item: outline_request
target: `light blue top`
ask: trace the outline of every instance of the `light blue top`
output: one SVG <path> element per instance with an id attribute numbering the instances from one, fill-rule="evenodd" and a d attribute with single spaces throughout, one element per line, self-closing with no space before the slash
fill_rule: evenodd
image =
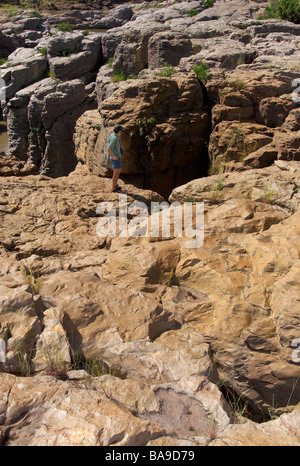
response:
<path id="1" fill-rule="evenodd" d="M 114 157 L 118 157 L 120 160 L 122 155 L 121 150 L 120 142 L 119 138 L 116 133 L 113 132 L 110 136 L 108 140 L 108 148 L 110 148 Z"/>

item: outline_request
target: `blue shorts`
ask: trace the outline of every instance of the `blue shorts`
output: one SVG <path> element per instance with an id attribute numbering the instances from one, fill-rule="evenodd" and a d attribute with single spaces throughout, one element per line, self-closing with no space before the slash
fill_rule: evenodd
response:
<path id="1" fill-rule="evenodd" d="M 119 158 L 116 160 L 111 159 L 111 161 L 113 169 L 120 169 L 122 168 L 121 159 Z"/>

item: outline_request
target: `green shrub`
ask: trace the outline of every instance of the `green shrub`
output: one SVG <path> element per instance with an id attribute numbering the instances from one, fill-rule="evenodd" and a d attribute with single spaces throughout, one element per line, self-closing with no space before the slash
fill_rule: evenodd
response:
<path id="1" fill-rule="evenodd" d="M 198 11 L 194 8 L 193 7 L 190 11 L 189 9 L 188 15 L 192 17 L 198 14 L 200 12 Z"/>
<path id="2" fill-rule="evenodd" d="M 36 17 L 40 19 L 43 19 L 43 17 L 41 13 L 37 11 L 33 11 L 30 15 L 30 17 Z"/>
<path id="3" fill-rule="evenodd" d="M 205 8 L 209 8 L 214 6 L 214 0 L 205 0 L 203 3 L 203 7 Z"/>
<path id="4" fill-rule="evenodd" d="M 176 73 L 176 69 L 171 65 L 167 63 L 166 63 L 162 65 L 161 70 L 155 75 L 165 77 L 170 77 L 174 74 Z"/>
<path id="5" fill-rule="evenodd" d="M 200 63 L 201 64 L 192 66 L 192 70 L 196 73 L 197 77 L 202 81 L 206 81 L 208 76 L 209 68 L 208 66 L 205 62 L 201 61 L 200 62 Z"/>
<path id="6" fill-rule="evenodd" d="M 67 22 L 68 23 L 59 23 L 58 26 L 57 25 L 59 31 L 64 32 L 72 32 L 74 28 L 73 25 Z"/>
<path id="7" fill-rule="evenodd" d="M 45 47 L 37 47 L 38 52 L 39 52 L 45 56 L 46 58 L 47 54 L 47 48 Z"/>
<path id="8" fill-rule="evenodd" d="M 111 68 L 112 68 L 113 64 L 113 62 L 114 58 L 112 56 L 107 62 L 107 66 Z"/>
<path id="9" fill-rule="evenodd" d="M 264 19 L 273 18 L 281 19 L 296 23 L 296 24 L 300 24 L 300 5 L 299 0 L 271 0 L 269 5 L 266 8 L 264 14 L 262 18 Z"/>
<path id="10" fill-rule="evenodd" d="M 114 82 L 118 82 L 125 81 L 126 79 L 126 75 L 124 71 L 121 71 L 117 72 L 113 72 L 112 77 L 112 81 Z"/>

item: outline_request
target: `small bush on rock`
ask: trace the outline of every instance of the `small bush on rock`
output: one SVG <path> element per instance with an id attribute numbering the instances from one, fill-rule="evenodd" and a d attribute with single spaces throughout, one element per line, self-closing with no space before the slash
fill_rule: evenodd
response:
<path id="1" fill-rule="evenodd" d="M 167 63 L 166 63 L 162 65 L 161 69 L 157 74 L 157 76 L 167 77 L 171 77 L 172 75 L 176 73 L 176 69 L 171 65 Z"/>
<path id="2" fill-rule="evenodd" d="M 59 31 L 64 32 L 72 32 L 74 28 L 72 24 L 68 23 L 60 23 L 59 25 L 58 23 L 58 27 L 57 25 Z"/>
<path id="3" fill-rule="evenodd" d="M 200 61 L 199 65 L 196 65 L 192 66 L 192 70 L 196 73 L 197 77 L 202 81 L 206 81 L 208 76 L 209 68 L 207 64 L 205 62 L 201 61 Z"/>
<path id="4" fill-rule="evenodd" d="M 266 7 L 265 12 L 262 19 L 276 18 L 290 21 L 300 25 L 300 4 L 299 0 L 271 0 L 269 5 Z"/>
<path id="5" fill-rule="evenodd" d="M 214 1 L 216 0 L 205 0 L 203 3 L 203 7 L 206 8 L 210 8 L 214 6 Z"/>

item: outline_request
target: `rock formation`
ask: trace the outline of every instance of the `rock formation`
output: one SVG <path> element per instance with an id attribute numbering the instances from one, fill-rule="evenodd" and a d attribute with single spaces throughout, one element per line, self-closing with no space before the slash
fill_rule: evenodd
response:
<path id="1" fill-rule="evenodd" d="M 207 173 L 208 163 L 207 147 L 210 128 L 209 116 L 205 108 L 202 88 L 195 74 L 187 75 L 183 73 L 167 78 L 156 76 L 129 80 L 108 98 L 104 100 L 99 109 L 84 113 L 76 125 L 74 141 L 78 160 L 86 163 L 92 173 L 103 176 L 108 173 L 106 160 L 107 156 L 107 140 L 116 120 L 126 127 L 126 131 L 122 137 L 122 147 L 124 152 L 122 174 L 139 186 L 156 191 L 166 197 L 170 194 L 170 189 L 188 181 L 195 176 L 203 176 Z"/>
<path id="2" fill-rule="evenodd" d="M 46 410 L 35 395 L 29 415 L 37 433 L 28 438 L 23 437 L 23 420 L 15 427 L 15 418 L 24 418 L 28 399 L 23 397 L 18 413 L 6 417 L 2 429 L 4 441 L 9 444 L 61 444 L 172 445 L 211 444 L 248 444 L 247 433 L 237 441 L 236 406 L 230 406 L 223 396 L 227 390 L 235 393 L 256 421 L 286 412 L 283 431 L 279 420 L 265 423 L 257 425 L 253 421 L 241 426 L 242 432 L 249 428 L 253 444 L 296 444 L 300 440 L 293 434 L 298 411 L 290 411 L 299 399 L 297 348 L 299 322 L 299 217 L 298 162 L 279 161 L 269 168 L 224 174 L 220 183 L 218 175 L 196 180 L 173 191 L 170 201 L 182 203 L 188 193 L 190 200 L 205 201 L 205 240 L 202 248 L 188 249 L 184 237 L 99 238 L 96 233 L 98 204 L 102 201 L 118 203 L 117 195 L 110 193 L 110 181 L 87 173 L 83 165 L 68 176 L 53 180 L 44 176 L 10 177 L 2 179 L 3 199 L 1 209 L 1 338 L 6 344 L 5 362 L 1 362 L 4 373 L 23 374 L 43 371 L 66 381 L 60 382 L 52 378 L 21 379 L 29 398 L 34 383 L 45 384 Z M 76 425 L 83 422 L 89 432 L 90 418 L 83 405 L 92 392 L 95 400 L 111 413 L 117 409 L 115 426 L 110 437 L 97 438 L 97 432 L 110 432 L 102 415 L 93 427 L 95 434 L 79 433 Z M 106 361 L 112 366 L 112 373 L 90 383 L 87 374 L 68 373 L 68 368 L 76 367 L 76 361 L 100 361 Z M 57 392 L 56 383 L 68 388 L 68 377 L 82 378 L 76 389 L 70 388 L 79 409 L 75 417 L 61 398 L 60 405 L 51 393 Z M 152 202 L 161 202 L 162 198 L 151 191 L 138 190 L 131 185 L 122 185 L 128 192 L 128 207 L 136 200 L 143 200 L 149 208 Z M 17 379 L 12 375 L 2 379 L 3 413 L 11 412 Z M 171 425 L 168 410 L 175 404 L 181 412 L 181 426 Z M 132 402 L 126 394 L 126 386 L 134 388 Z M 124 422 L 128 425 L 125 436 L 120 433 Z M 51 410 L 61 414 L 53 422 Z M 55 429 L 64 427 L 65 435 L 61 436 Z M 188 410 L 198 415 L 195 419 L 188 417 Z M 151 398 L 157 407 L 147 406 Z M 46 424 L 48 433 L 38 427 Z M 209 419 L 214 418 L 213 429 Z"/>
<path id="3" fill-rule="evenodd" d="M 207 172 L 207 144 L 213 174 L 222 169 L 231 170 L 269 166 L 275 159 L 299 160 L 298 141 L 298 101 L 290 97 L 296 90 L 292 83 L 298 78 L 297 65 L 299 58 L 299 25 L 280 20 L 260 20 L 266 4 L 253 2 L 249 5 L 242 1 L 236 0 L 225 3 L 217 1 L 212 8 L 206 8 L 199 2 L 150 4 L 118 7 L 105 15 L 96 10 L 74 10 L 59 16 L 38 15 L 33 11 L 25 15 L 7 17 L 2 31 L 3 55 L 15 50 L 2 67 L 1 77 L 7 84 L 7 106 L 4 110 L 9 136 L 9 154 L 35 164 L 39 173 L 55 175 L 67 174 L 74 168 L 82 153 L 82 145 L 87 143 L 75 133 L 76 143 L 72 142 L 75 124 L 80 115 L 84 115 L 80 123 L 79 134 L 101 131 L 101 139 L 96 134 L 97 143 L 96 152 L 103 154 L 106 135 L 115 119 L 122 115 L 115 111 L 111 111 L 111 123 L 107 118 L 103 123 L 103 112 L 110 110 L 110 99 L 124 98 L 124 92 L 133 92 L 125 98 L 135 106 L 134 93 L 139 92 L 139 80 L 135 83 L 116 81 L 141 74 L 145 79 L 161 81 L 157 76 L 163 64 L 168 63 L 170 80 L 175 81 L 174 68 L 181 73 L 195 73 L 195 67 L 204 62 L 209 66 L 209 76 L 201 75 L 204 107 L 209 119 L 196 123 L 194 129 L 174 136 L 169 149 L 169 137 L 159 143 L 165 146 L 163 151 L 170 151 L 167 166 L 165 156 L 162 165 L 153 167 L 149 160 L 158 157 L 152 151 L 148 133 L 142 151 L 147 163 L 136 163 L 136 155 L 129 157 L 133 159 L 131 169 L 125 160 L 127 179 L 141 187 L 154 189 L 167 197 L 173 188 Z M 85 101 L 80 97 L 82 90 L 78 90 L 78 105 L 70 106 L 70 93 L 77 97 L 72 88 L 55 92 L 53 98 L 62 108 L 69 107 L 62 117 L 54 116 L 55 128 L 52 133 L 41 121 L 38 110 L 36 115 L 27 115 L 27 103 L 15 108 L 14 101 L 20 91 L 28 94 L 35 101 L 35 89 L 31 83 L 48 87 L 47 81 L 43 83 L 47 74 L 58 83 L 80 79 L 85 87 Z M 172 163 L 177 158 L 176 149 L 187 144 L 191 153 L 199 152 L 198 162 L 189 166 L 181 159 L 179 168 L 175 169 Z M 124 143 L 128 148 L 132 133 L 144 130 L 133 126 L 133 118 L 140 121 L 147 117 L 144 110 L 141 115 L 131 113 Z M 166 116 L 158 122 L 169 125 L 173 117 L 173 108 L 165 108 Z M 56 143 L 58 127 L 63 129 L 67 142 L 61 146 Z M 63 23 L 75 28 L 73 32 L 58 32 L 57 27 Z M 103 155 L 94 164 L 97 173 L 104 171 Z M 158 84 L 163 100 L 167 101 L 168 89 Z M 98 108 L 99 114 L 85 115 L 85 111 Z M 90 33 L 96 28 L 105 28 L 105 33 Z M 39 108 L 45 104 L 38 91 Z M 41 124 L 32 126 L 30 119 L 38 120 Z M 143 142 L 134 140 L 134 145 L 140 146 Z M 94 143 L 90 143 L 89 151 L 94 151 Z M 142 90 L 138 99 L 144 99 Z M 182 111 L 178 106 L 175 115 Z M 39 134 L 32 134 L 31 127 Z M 120 87 L 119 94 L 113 92 Z"/>
<path id="4" fill-rule="evenodd" d="M 17 17 L 2 30 L 2 55 L 10 53 L 0 72 L 7 85 L 7 102 L 2 106 L 9 133 L 9 155 L 0 154 L 0 259 L 0 444 L 11 446 L 94 445 L 103 446 L 300 445 L 298 429 L 300 389 L 299 281 L 300 253 L 299 111 L 297 76 L 299 25 L 279 20 L 260 20 L 265 3 L 233 0 L 205 9 L 202 2 L 148 4 L 120 7 L 105 16 L 96 11 L 73 11 L 64 16 L 78 31 L 53 34 L 59 18 Z M 124 149 L 123 195 L 112 193 L 105 158 L 107 136 L 116 122 L 126 125 L 122 141 Z M 197 217 L 198 207 L 203 205 L 204 241 L 191 248 L 191 234 L 203 233 Z M 108 211 L 116 213 L 115 233 L 99 230 Z M 110 28 L 105 34 L 81 34 L 89 23 L 94 30 L 101 20 Z M 207 62 L 210 74 L 198 76 L 200 63 Z M 192 213 L 189 228 L 184 223 L 186 208 Z M 166 57 L 170 57 L 166 77 L 161 75 Z M 114 79 L 122 71 L 125 82 Z M 20 27 L 20 38 L 11 28 Z"/>

